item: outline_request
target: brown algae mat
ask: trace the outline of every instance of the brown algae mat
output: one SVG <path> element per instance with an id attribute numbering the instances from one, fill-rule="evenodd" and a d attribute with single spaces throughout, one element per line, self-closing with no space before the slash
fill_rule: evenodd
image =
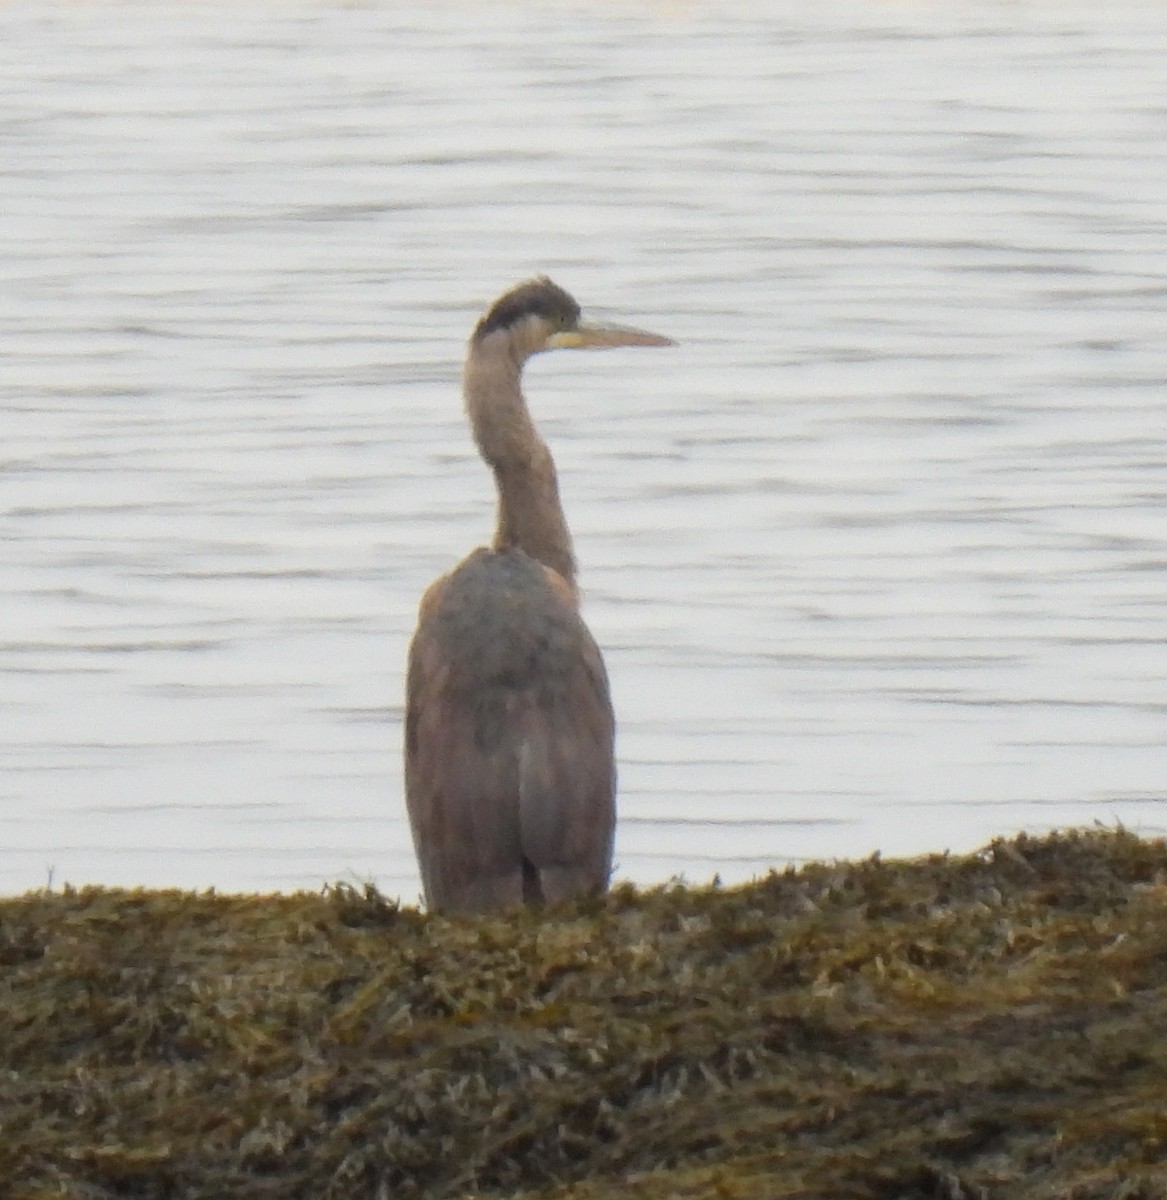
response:
<path id="1" fill-rule="evenodd" d="M 813 1199 L 1167 1198 L 1167 845 L 1102 830 L 998 842 L 971 856 L 804 866 L 740 888 L 617 889 L 606 899 L 546 913 L 473 920 L 430 917 L 346 886 L 315 894 L 248 896 L 91 889 L 33 893 L 0 902 L 0 1195 L 22 1199 L 388 1200 L 398 1197 Z"/>

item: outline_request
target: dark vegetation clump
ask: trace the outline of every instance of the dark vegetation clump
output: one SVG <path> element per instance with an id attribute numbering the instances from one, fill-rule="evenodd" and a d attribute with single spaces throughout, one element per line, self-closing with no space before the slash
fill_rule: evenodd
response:
<path id="1" fill-rule="evenodd" d="M 891 1200 L 1155 1200 L 1167 1196 L 1167 846 L 1119 831 L 998 841 L 974 856 L 805 866 L 736 889 L 617 889 L 605 899 L 550 912 L 473 920 L 429 917 L 343 885 L 322 894 L 256 897 L 88 889 L 35 893 L 0 902 L 0 1196 L 23 1200 L 387 1200 L 429 1197 Z"/>

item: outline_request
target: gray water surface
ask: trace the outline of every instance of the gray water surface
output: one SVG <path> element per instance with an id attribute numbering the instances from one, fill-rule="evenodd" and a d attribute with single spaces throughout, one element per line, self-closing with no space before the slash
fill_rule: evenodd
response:
<path id="1" fill-rule="evenodd" d="M 492 4 L 316 6 L 21 5 L 0 7 L 0 534 L 0 892 L 67 882 L 280 890 L 364 879 L 413 901 L 419 889 L 400 795 L 403 659 L 423 587 L 491 532 L 493 491 L 464 427 L 457 381 L 464 339 L 482 306 L 511 282 L 544 270 L 595 309 L 676 336 L 678 350 L 545 355 L 527 373 L 530 402 L 557 457 L 591 625 L 607 656 L 620 724 L 619 878 L 739 880 L 795 860 L 972 848 L 999 833 L 1115 821 L 1150 835 L 1167 831 L 1167 7 L 1093 4 Z"/>

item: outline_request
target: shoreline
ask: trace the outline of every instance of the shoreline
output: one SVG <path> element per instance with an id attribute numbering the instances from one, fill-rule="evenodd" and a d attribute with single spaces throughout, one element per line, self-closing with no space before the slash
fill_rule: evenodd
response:
<path id="1" fill-rule="evenodd" d="M 643 892 L 622 884 L 604 898 L 552 911 L 476 919 L 431 917 L 342 884 L 318 894 L 256 896 L 69 888 L 0 900 L 0 1129 L 0 1174 L 16 1197 L 470 1197 L 597 1200 L 601 1197 L 1078 1197 L 1167 1197 L 1167 1038 L 1167 844 L 1120 831 L 1080 831 L 996 841 L 973 855 L 811 864 L 732 888 L 668 886 Z"/>

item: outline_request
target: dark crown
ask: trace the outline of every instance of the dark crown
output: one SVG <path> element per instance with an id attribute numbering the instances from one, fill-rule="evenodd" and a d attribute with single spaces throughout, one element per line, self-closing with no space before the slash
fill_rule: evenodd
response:
<path id="1" fill-rule="evenodd" d="M 579 305 L 568 293 L 544 275 L 519 284 L 497 299 L 478 322 L 473 335 L 474 340 L 478 340 L 493 332 L 514 326 L 526 317 L 535 316 L 570 327 L 578 322 L 581 310 Z"/>

